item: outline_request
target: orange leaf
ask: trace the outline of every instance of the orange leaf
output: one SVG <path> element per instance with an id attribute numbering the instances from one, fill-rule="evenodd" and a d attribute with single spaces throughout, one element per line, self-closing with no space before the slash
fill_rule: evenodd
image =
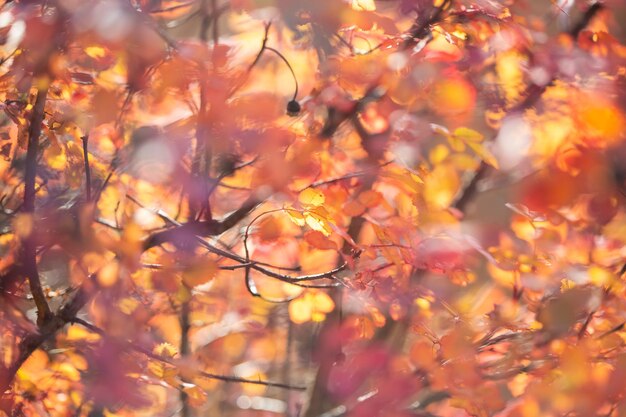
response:
<path id="1" fill-rule="evenodd" d="M 378 191 L 368 190 L 361 193 L 358 197 L 358 201 L 364 206 L 368 208 L 372 208 L 379 204 L 382 200 L 382 196 Z"/>
<path id="2" fill-rule="evenodd" d="M 274 217 L 270 217 L 263 220 L 259 228 L 259 236 L 262 241 L 271 241 L 275 240 L 281 236 L 282 228 L 279 220 Z"/>
<path id="3" fill-rule="evenodd" d="M 305 233 L 304 237 L 307 243 L 314 247 L 318 249 L 327 250 L 337 250 L 337 246 L 335 242 L 326 238 L 324 234 L 318 231 L 314 230 L 313 231 L 309 231 Z"/>
<path id="4" fill-rule="evenodd" d="M 352 200 L 345 203 L 342 208 L 344 213 L 348 216 L 352 217 L 356 217 L 359 216 L 365 212 L 365 208 L 360 202 L 356 200 Z"/>
<path id="5" fill-rule="evenodd" d="M 218 270 L 217 265 L 212 259 L 204 259 L 199 261 L 198 261 L 191 265 L 183 271 L 182 278 L 185 285 L 190 288 L 204 284 L 213 279 Z"/>

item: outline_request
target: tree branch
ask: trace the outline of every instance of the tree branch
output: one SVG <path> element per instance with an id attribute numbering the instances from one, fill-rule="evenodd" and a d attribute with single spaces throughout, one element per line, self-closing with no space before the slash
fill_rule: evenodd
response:
<path id="1" fill-rule="evenodd" d="M 418 42 L 428 35 L 431 26 L 437 23 L 441 18 L 442 14 L 451 4 L 453 0 L 444 0 L 441 6 L 434 8 L 429 17 L 425 19 L 419 14 L 411 29 L 408 38 L 403 43 L 401 47 L 402 50 L 407 50 L 414 46 Z"/>
<path id="2" fill-rule="evenodd" d="M 256 198 L 248 198 L 239 209 L 227 216 L 222 221 L 217 221 L 212 219 L 204 221 L 191 221 L 153 234 L 146 239 L 143 246 L 144 251 L 159 245 L 170 242 L 183 242 L 188 241 L 195 236 L 214 236 L 219 235 L 230 229 L 247 216 L 261 201 Z"/>
<path id="3" fill-rule="evenodd" d="M 77 291 L 71 300 L 66 303 L 59 311 L 56 315 L 51 315 L 39 326 L 39 332 L 30 334 L 24 337 L 19 344 L 18 348 L 19 356 L 0 376 L 0 396 L 4 394 L 12 384 L 17 372 L 23 364 L 30 356 L 37 349 L 47 340 L 52 337 L 66 324 L 72 321 L 80 309 L 82 309 L 90 298 L 88 289 L 92 283 L 93 274 L 92 273 Z"/>
<path id="4" fill-rule="evenodd" d="M 600 2 L 594 2 L 585 12 L 582 17 L 577 24 L 570 29 L 569 33 L 575 40 L 579 36 L 582 31 L 588 26 L 591 21 L 604 7 Z"/>
<path id="5" fill-rule="evenodd" d="M 91 202 L 91 172 L 89 163 L 88 150 L 88 143 L 89 135 L 86 135 L 81 138 L 83 146 L 83 153 L 84 163 L 85 175 L 86 185 L 85 183 L 86 191 L 86 197 L 88 202 Z"/>
<path id="6" fill-rule="evenodd" d="M 35 185 L 37 173 L 37 163 L 39 147 L 39 138 L 41 134 L 41 127 L 44 117 L 44 112 L 48 89 L 47 84 L 44 88 L 38 88 L 35 104 L 33 108 L 28 131 L 28 142 L 25 167 L 23 212 L 30 216 L 32 222 L 34 222 L 35 194 Z M 38 272 L 37 261 L 36 240 L 33 229 L 29 235 L 22 241 L 21 260 L 23 271 L 28 279 L 30 290 L 33 296 L 37 309 L 37 313 L 38 317 L 37 322 L 41 327 L 52 314 L 48 305 L 43 291 Z M 41 81 L 47 83 L 49 80 L 42 79 Z"/>

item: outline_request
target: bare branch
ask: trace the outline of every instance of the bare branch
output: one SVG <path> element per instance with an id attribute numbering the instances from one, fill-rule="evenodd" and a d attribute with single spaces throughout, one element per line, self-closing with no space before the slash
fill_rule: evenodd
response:
<path id="1" fill-rule="evenodd" d="M 90 298 L 90 293 L 89 289 L 92 285 L 92 277 L 95 275 L 90 275 L 76 292 L 71 300 L 66 303 L 58 312 L 56 315 L 50 315 L 42 324 L 39 328 L 39 332 L 30 334 L 23 338 L 18 347 L 19 354 L 17 358 L 6 370 L 0 377 L 0 395 L 2 395 L 12 384 L 17 372 L 34 351 L 38 349 L 44 342 L 55 335 L 66 324 L 72 321 L 76 315 L 84 306 Z"/>
<path id="2" fill-rule="evenodd" d="M 423 16 L 419 15 L 413 25 L 407 38 L 404 42 L 401 47 L 402 50 L 407 50 L 414 46 L 419 41 L 427 36 L 430 31 L 430 27 L 438 22 L 441 18 L 443 13 L 451 4 L 453 0 L 444 0 L 442 4 L 438 7 L 435 7 L 430 16 L 426 18 Z"/>
<path id="3" fill-rule="evenodd" d="M 252 211 L 261 201 L 255 198 L 248 198 L 239 209 L 227 216 L 222 221 L 217 221 L 212 219 L 204 221 L 191 221 L 172 228 L 154 233 L 145 240 L 143 247 L 144 251 L 164 243 L 188 240 L 192 236 L 214 236 L 219 235 L 232 228 Z"/>
<path id="4" fill-rule="evenodd" d="M 29 134 L 25 168 L 23 211 L 32 217 L 34 215 L 35 199 L 35 185 L 37 173 L 37 162 L 39 150 L 39 138 L 41 134 L 41 126 L 43 122 L 46 99 L 47 99 L 48 87 L 39 87 L 37 94 L 31 117 L 28 134 Z M 51 312 L 45 297 L 40 280 L 37 265 L 37 242 L 33 231 L 29 236 L 24 239 L 22 243 L 21 260 L 23 271 L 26 274 L 33 297 L 37 308 L 38 320 L 38 325 L 42 326 L 51 315 Z M 49 80 L 41 80 L 46 82 Z"/>
<path id="5" fill-rule="evenodd" d="M 88 150 L 88 141 L 89 137 L 90 136 L 86 135 L 81 138 L 83 146 L 83 153 L 86 182 L 86 197 L 88 202 L 92 201 L 91 200 L 91 172 L 89 163 Z"/>

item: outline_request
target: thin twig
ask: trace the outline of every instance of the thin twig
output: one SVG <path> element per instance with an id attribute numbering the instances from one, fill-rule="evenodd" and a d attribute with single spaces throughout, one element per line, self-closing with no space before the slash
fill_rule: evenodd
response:
<path id="1" fill-rule="evenodd" d="M 82 137 L 84 163 L 86 182 L 86 197 L 88 202 L 92 201 L 91 200 L 91 172 L 89 163 L 88 150 L 88 144 L 89 134 Z"/>
<path id="2" fill-rule="evenodd" d="M 213 17 L 213 35 L 214 47 L 214 51 L 216 50 L 215 46 L 217 46 L 219 42 L 219 29 L 218 22 L 220 14 L 219 13 L 216 0 L 210 0 L 211 2 L 211 9 Z"/>

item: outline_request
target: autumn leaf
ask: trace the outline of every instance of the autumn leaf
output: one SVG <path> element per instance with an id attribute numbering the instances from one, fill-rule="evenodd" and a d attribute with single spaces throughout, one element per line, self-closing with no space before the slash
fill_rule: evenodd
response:
<path id="1" fill-rule="evenodd" d="M 215 262 L 210 259 L 201 259 L 194 262 L 185 269 L 182 274 L 182 278 L 183 282 L 189 289 L 206 283 L 212 280 L 215 276 L 218 270 Z"/>
<path id="2" fill-rule="evenodd" d="M 289 307 L 289 314 L 292 321 L 297 324 L 313 321 L 318 322 L 323 321 L 327 313 L 329 313 L 334 309 L 335 305 L 332 299 L 325 292 L 305 292 L 304 295 L 290 302 Z"/>
<path id="3" fill-rule="evenodd" d="M 328 239 L 323 233 L 319 231 L 313 230 L 314 231 L 309 231 L 305 233 L 304 238 L 310 245 L 318 249 L 327 250 L 338 250 L 336 243 L 333 241 Z"/>
<path id="4" fill-rule="evenodd" d="M 299 193 L 298 199 L 303 206 L 308 207 L 312 206 L 313 207 L 321 206 L 325 202 L 325 198 L 323 193 L 315 189 L 308 188 Z"/>

